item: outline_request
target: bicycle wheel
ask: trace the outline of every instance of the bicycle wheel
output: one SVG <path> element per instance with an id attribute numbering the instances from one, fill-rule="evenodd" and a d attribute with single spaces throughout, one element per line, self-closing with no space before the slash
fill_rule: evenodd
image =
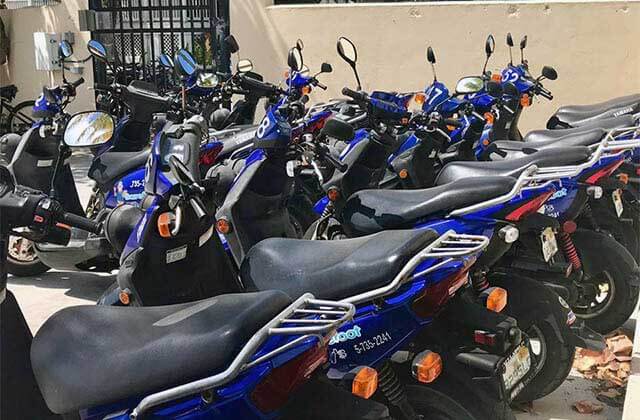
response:
<path id="1" fill-rule="evenodd" d="M 20 103 L 13 108 L 13 112 L 10 113 L 8 117 L 8 126 L 11 133 L 22 134 L 28 130 L 33 125 L 34 121 L 32 114 L 32 109 L 35 104 L 35 101 L 25 101 Z"/>

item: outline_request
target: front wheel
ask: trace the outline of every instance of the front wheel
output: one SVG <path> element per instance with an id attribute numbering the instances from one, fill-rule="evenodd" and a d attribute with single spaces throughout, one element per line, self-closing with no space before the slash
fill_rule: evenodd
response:
<path id="1" fill-rule="evenodd" d="M 20 103 L 15 107 L 13 112 L 8 116 L 8 124 L 11 133 L 22 134 L 25 132 L 33 125 L 34 121 L 32 114 L 32 109 L 35 104 L 35 101 L 25 101 Z"/>
<path id="2" fill-rule="evenodd" d="M 15 276 L 20 277 L 36 276 L 45 273 L 51 268 L 41 262 L 35 250 L 35 246 L 33 242 L 25 238 L 14 236 L 10 236 L 9 240 L 7 258 L 7 272 Z"/>

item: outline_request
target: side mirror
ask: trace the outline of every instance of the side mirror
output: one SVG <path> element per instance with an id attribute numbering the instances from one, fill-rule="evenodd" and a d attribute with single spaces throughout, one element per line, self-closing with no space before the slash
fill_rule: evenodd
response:
<path id="1" fill-rule="evenodd" d="M 115 128 L 115 122 L 113 117 L 108 113 L 96 111 L 89 111 L 76 114 L 68 121 L 65 129 L 63 138 L 66 145 L 70 147 L 95 147 L 106 143 L 112 139 Z"/>
<path id="2" fill-rule="evenodd" d="M 297 39 L 296 43 L 296 47 L 301 53 L 304 48 L 304 44 L 302 40 L 301 39 Z"/>
<path id="3" fill-rule="evenodd" d="M 290 69 L 298 73 L 303 67 L 303 59 L 300 50 L 294 47 L 289 50 L 287 63 Z"/>
<path id="4" fill-rule="evenodd" d="M 431 46 L 428 46 L 427 51 L 427 61 L 431 64 L 436 64 L 436 59 L 435 54 Z"/>
<path id="5" fill-rule="evenodd" d="M 171 172 L 181 185 L 190 186 L 196 182 L 194 177 L 186 166 L 177 156 L 171 155 L 169 158 L 169 164 Z"/>
<path id="6" fill-rule="evenodd" d="M 245 73 L 249 72 L 253 69 L 253 65 L 251 61 L 247 59 L 242 59 L 238 61 L 236 68 L 238 73 Z"/>
<path id="7" fill-rule="evenodd" d="M 520 42 L 520 49 L 522 50 L 526 48 L 528 39 L 527 35 L 524 35 Z"/>
<path id="8" fill-rule="evenodd" d="M 197 82 L 196 83 L 198 87 L 207 88 L 212 88 L 218 85 L 219 84 L 219 80 L 218 76 L 214 73 L 200 73 L 198 76 Z"/>
<path id="9" fill-rule="evenodd" d="M 511 33 L 509 32 L 506 37 L 506 42 L 509 47 L 513 47 L 514 46 L 514 42 Z"/>
<path id="10" fill-rule="evenodd" d="M 551 80 L 556 80 L 558 76 L 556 71 L 553 67 L 549 66 L 544 66 L 541 73 L 544 78 Z"/>
<path id="11" fill-rule="evenodd" d="M 501 84 L 492 80 L 486 83 L 486 88 L 487 92 L 491 97 L 496 98 L 500 98 L 504 92 Z"/>
<path id="12" fill-rule="evenodd" d="M 183 77 L 187 77 L 192 75 L 196 72 L 197 68 L 197 63 L 194 57 L 186 49 L 182 49 L 177 52 L 174 62 L 175 62 L 175 67 L 179 75 Z"/>
<path id="13" fill-rule="evenodd" d="M 227 46 L 228 49 L 230 54 L 238 53 L 239 49 L 239 45 L 237 41 L 233 35 L 230 35 L 226 37 L 224 41 Z"/>
<path id="14" fill-rule="evenodd" d="M 489 35 L 485 43 L 485 52 L 487 56 L 488 57 L 492 55 L 495 50 L 495 40 L 493 36 L 494 35 Z"/>
<path id="15" fill-rule="evenodd" d="M 331 64 L 324 62 L 321 65 L 320 73 L 332 73 L 332 68 Z"/>
<path id="16" fill-rule="evenodd" d="M 337 51 L 341 58 L 353 67 L 357 61 L 357 51 L 355 46 L 349 39 L 344 37 L 339 37 L 337 44 Z"/>
<path id="17" fill-rule="evenodd" d="M 455 89 L 457 94 L 470 94 L 480 92 L 484 87 L 484 82 L 482 78 L 475 76 L 465 77 L 459 80 L 457 84 Z"/>
<path id="18" fill-rule="evenodd" d="M 59 51 L 58 53 L 60 58 L 63 59 L 71 57 L 73 54 L 73 48 L 71 44 L 66 40 L 64 40 L 60 42 L 59 47 Z"/>
<path id="19" fill-rule="evenodd" d="M 158 59 L 161 66 L 167 69 L 173 69 L 174 65 L 173 61 L 169 56 L 165 54 L 161 54 Z"/>
<path id="20" fill-rule="evenodd" d="M 94 40 L 90 40 L 87 44 L 87 48 L 90 54 L 101 61 L 106 62 L 107 60 L 107 53 L 106 49 L 103 44 L 98 41 Z"/>

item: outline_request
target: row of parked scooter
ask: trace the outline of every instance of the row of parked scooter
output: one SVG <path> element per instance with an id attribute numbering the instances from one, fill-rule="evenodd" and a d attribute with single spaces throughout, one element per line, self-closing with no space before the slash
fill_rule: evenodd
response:
<path id="1" fill-rule="evenodd" d="M 520 135 L 518 117 L 537 97 L 553 98 L 541 82 L 558 78 L 555 69 L 544 66 L 541 77 L 532 76 L 524 56 L 526 37 L 520 42 L 521 63 L 510 62 L 499 75 L 485 71 L 496 44 L 491 35 L 485 45 L 486 59 L 481 76 L 463 77 L 452 92 L 435 76 L 436 54 L 429 46 L 426 59 L 434 67 L 434 80 L 421 92 L 362 92 L 355 45 L 344 36 L 337 41 L 337 53 L 354 71 L 357 87 L 341 91 L 347 98 L 309 106 L 313 89 L 326 88 L 318 79 L 333 68 L 324 62 L 316 75 L 304 65 L 302 41 L 289 50 L 286 79 L 280 86 L 265 82 L 239 54 L 239 44 L 230 36 L 227 45 L 238 58 L 234 74 L 206 74 L 186 49 L 159 61 L 183 83 L 178 92 L 162 92 L 147 82 L 96 84 L 102 109 L 69 115 L 64 111 L 82 80 L 44 89 L 34 108 L 39 121 L 25 134 L 4 136 L 0 142 L 7 165 L 0 167 L 1 290 L 7 293 L 2 306 L 3 374 L 14 384 L 3 407 L 11 418 L 51 418 L 72 415 L 85 419 L 176 418 L 402 418 L 512 419 L 511 403 L 535 401 L 554 391 L 569 375 L 576 347 L 604 350 L 603 334 L 622 326 L 636 307 L 639 288 L 638 204 L 640 94 L 594 105 L 561 107 L 550 119 L 547 129 Z M 32 338 L 16 300 L 6 288 L 6 275 L 38 275 L 50 268 L 118 272 L 117 279 L 94 306 L 71 307 L 54 314 Z M 88 176 L 95 184 L 87 209 L 81 207 L 69 161 L 77 147 L 92 152 Z M 100 42 L 90 41 L 89 52 L 117 75 L 119 66 Z M 258 101 L 266 97 L 266 114 L 259 125 L 251 125 Z M 61 61 L 73 56 L 70 44 L 60 45 Z"/>

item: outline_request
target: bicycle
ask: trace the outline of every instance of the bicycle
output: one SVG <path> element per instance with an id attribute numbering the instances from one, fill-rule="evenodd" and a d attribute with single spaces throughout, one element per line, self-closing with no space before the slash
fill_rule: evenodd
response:
<path id="1" fill-rule="evenodd" d="M 30 128 L 34 122 L 32 115 L 32 109 L 35 103 L 33 100 L 25 101 L 19 103 L 14 106 L 10 104 L 16 97 L 18 89 L 15 85 L 8 85 L 10 86 L 0 87 L 0 135 L 11 133 L 22 134 Z"/>

